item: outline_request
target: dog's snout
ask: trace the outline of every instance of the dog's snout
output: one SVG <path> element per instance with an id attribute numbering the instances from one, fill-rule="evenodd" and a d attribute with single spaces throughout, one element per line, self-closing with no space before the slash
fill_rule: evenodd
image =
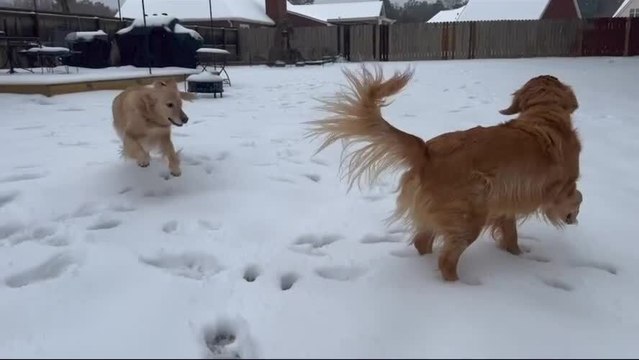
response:
<path id="1" fill-rule="evenodd" d="M 565 219 L 566 224 L 572 225 L 576 225 L 578 222 L 576 214 L 572 213 L 571 213 L 567 215 Z"/>
<path id="2" fill-rule="evenodd" d="M 183 113 L 182 113 L 180 117 L 181 121 L 186 124 L 187 123 L 189 119 L 187 115 Z"/>

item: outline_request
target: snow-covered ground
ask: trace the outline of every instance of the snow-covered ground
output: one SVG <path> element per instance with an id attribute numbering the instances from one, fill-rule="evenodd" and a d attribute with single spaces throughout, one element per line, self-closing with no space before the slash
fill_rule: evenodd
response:
<path id="1" fill-rule="evenodd" d="M 419 257 L 400 226 L 385 227 L 383 221 L 394 208 L 395 175 L 373 188 L 347 191 L 338 174 L 339 145 L 313 156 L 317 143 L 304 139 L 304 122 L 321 116 L 314 98 L 333 94 L 344 81 L 340 64 L 303 68 L 229 67 L 233 84 L 221 98 L 201 98 L 184 105 L 191 122 L 175 131 L 174 142 L 183 153 L 183 176 L 166 180 L 167 168 L 157 160 L 145 169 L 119 158 L 119 145 L 111 124 L 111 104 L 115 90 L 55 96 L 0 95 L 0 343 L 0 357 L 211 357 L 214 353 L 247 357 L 636 357 L 639 353 L 639 253 L 637 246 L 639 124 L 637 102 L 639 57 L 513 60 L 416 62 L 416 78 L 385 112 L 392 124 L 426 138 L 451 130 L 498 123 L 507 119 L 496 112 L 509 104 L 511 93 L 532 76 L 550 72 L 573 86 L 582 105 L 574 117 L 583 141 L 581 192 L 585 195 L 578 225 L 561 232 L 533 219 L 521 227 L 521 243 L 530 251 L 518 258 L 499 250 L 488 236 L 476 241 L 460 260 L 460 283 L 443 283 L 434 256 Z M 404 69 L 407 63 L 385 63 L 387 70 Z"/>

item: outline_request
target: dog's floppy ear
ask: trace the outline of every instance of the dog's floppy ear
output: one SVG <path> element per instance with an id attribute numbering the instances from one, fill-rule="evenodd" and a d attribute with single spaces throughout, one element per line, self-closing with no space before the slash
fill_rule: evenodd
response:
<path id="1" fill-rule="evenodd" d="M 165 82 L 160 80 L 157 80 L 152 83 L 152 87 L 156 89 L 161 88 L 166 86 Z"/>
<path id="2" fill-rule="evenodd" d="M 157 86 L 155 87 L 163 87 L 177 90 L 177 83 L 175 80 L 171 79 L 170 80 L 162 81 L 157 81 Z"/>
<path id="3" fill-rule="evenodd" d="M 139 107 L 140 106 L 141 111 L 146 114 L 150 114 L 153 113 L 156 100 L 154 96 L 149 93 L 145 93 L 141 95 Z"/>
<path id="4" fill-rule="evenodd" d="M 511 105 L 507 108 L 499 111 L 502 115 L 513 115 L 518 113 L 521 111 L 519 103 L 519 91 L 516 91 L 513 95 L 512 101 Z"/>

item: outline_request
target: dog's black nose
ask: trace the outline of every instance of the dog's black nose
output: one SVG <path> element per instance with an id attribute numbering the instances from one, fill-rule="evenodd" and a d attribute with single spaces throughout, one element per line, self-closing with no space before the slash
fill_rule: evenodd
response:
<path id="1" fill-rule="evenodd" d="M 180 117 L 182 118 L 181 119 L 182 123 L 186 124 L 187 123 L 189 119 L 188 116 L 184 115 Z"/>

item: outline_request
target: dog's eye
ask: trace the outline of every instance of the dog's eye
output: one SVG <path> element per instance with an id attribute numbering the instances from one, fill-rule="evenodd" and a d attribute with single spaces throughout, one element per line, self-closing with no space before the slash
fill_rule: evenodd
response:
<path id="1" fill-rule="evenodd" d="M 175 105 L 173 103 L 169 103 L 166 105 L 170 108 L 171 108 Z"/>

